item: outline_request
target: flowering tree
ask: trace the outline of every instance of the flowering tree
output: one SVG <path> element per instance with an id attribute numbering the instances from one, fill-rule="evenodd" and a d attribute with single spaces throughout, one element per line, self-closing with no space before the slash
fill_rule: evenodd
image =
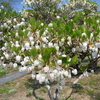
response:
<path id="1" fill-rule="evenodd" d="M 22 12 L 21 11 L 22 15 L 18 18 L 7 19 L 6 23 L 2 23 L 1 28 L 2 28 L 2 32 L 4 35 L 4 40 L 5 42 L 3 47 L 2 45 L 1 51 L 3 52 L 3 56 L 1 56 L 2 63 L 3 62 L 5 58 L 6 59 L 12 62 L 13 59 L 13 66 L 15 69 L 19 63 L 22 67 L 19 68 L 19 71 L 26 71 L 24 70 L 32 71 L 32 78 L 38 80 L 40 84 L 45 83 L 46 86 L 48 90 L 48 94 L 50 99 L 53 100 L 59 100 L 60 98 L 60 91 L 62 86 L 71 85 L 73 85 L 77 83 L 82 76 L 88 76 L 88 74 L 87 70 L 90 70 L 92 73 L 97 66 L 98 57 L 99 58 L 100 57 L 99 53 L 100 47 L 100 35 L 99 33 L 100 29 L 99 25 L 100 25 L 99 13 L 95 11 L 97 10 L 97 4 L 92 2 L 83 0 L 81 2 L 85 5 L 81 5 L 80 6 L 80 1 L 75 1 L 70 0 L 68 4 L 61 6 L 60 11 L 59 16 L 54 17 L 53 21 L 49 19 L 50 23 L 46 22 L 46 24 L 43 19 L 36 21 L 35 19 L 37 18 L 30 17 L 30 12 L 26 11 Z M 36 8 L 35 3 L 41 1 L 39 7 L 44 7 L 42 2 L 46 2 L 45 0 L 33 1 L 29 0 L 25 0 L 25 3 L 31 6 Z M 65 82 L 64 79 L 67 78 L 72 78 L 72 75 L 76 75 L 79 74 L 81 75 L 73 82 Z M 52 94 L 51 83 L 54 81 L 58 82 L 57 83 L 57 87 L 54 94 L 53 92 Z M 29 15 L 29 19 L 28 20 L 26 15 L 24 19 L 23 14 Z M 68 10 L 68 16 L 66 16 L 65 15 L 66 10 Z M 49 1 L 53 3 L 54 5 L 57 1 Z M 84 8 L 87 4 L 89 8 Z M 88 59 L 87 63 L 83 62 Z M 60 15 L 62 12 L 64 16 Z M 91 9 L 91 6 L 93 6 L 93 9 Z M 70 18 L 69 15 L 70 15 L 72 16 Z M 52 9 L 50 9 L 51 11 L 52 13 Z M 73 9 L 73 13 L 71 12 Z"/>

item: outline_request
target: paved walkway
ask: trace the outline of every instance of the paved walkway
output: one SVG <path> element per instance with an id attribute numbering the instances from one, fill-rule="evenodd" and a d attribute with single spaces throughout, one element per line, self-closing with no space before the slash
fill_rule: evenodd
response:
<path id="1" fill-rule="evenodd" d="M 29 73 L 28 71 L 18 72 L 20 71 L 16 72 L 15 72 L 9 75 L 2 78 L 0 78 L 0 84 L 5 84 L 3 83 L 9 82 L 17 78 L 25 75 Z"/>

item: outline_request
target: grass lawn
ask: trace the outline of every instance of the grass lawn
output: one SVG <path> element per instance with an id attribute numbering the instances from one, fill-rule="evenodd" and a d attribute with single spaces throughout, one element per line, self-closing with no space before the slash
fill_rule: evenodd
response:
<path id="1" fill-rule="evenodd" d="M 31 74 L 28 74 L 24 76 L 14 80 L 10 82 L 8 82 L 2 85 L 0 85 L 0 100 L 49 100 L 49 97 L 48 96 L 46 86 L 45 88 L 44 84 L 40 85 L 35 81 L 31 79 Z M 67 86 L 63 87 L 63 88 L 61 92 L 61 100 L 67 100 L 66 97 L 68 97 L 72 91 L 72 94 L 69 100 L 100 100 L 100 70 L 97 70 L 99 71 L 94 74 L 89 73 L 89 77 L 84 77 L 80 80 L 76 86 Z M 71 81 L 75 80 L 75 78 L 71 79 L 67 79 L 66 77 L 66 81 Z M 53 86 L 53 89 L 55 89 L 55 83 Z M 37 98 L 39 99 L 36 99 Z"/>

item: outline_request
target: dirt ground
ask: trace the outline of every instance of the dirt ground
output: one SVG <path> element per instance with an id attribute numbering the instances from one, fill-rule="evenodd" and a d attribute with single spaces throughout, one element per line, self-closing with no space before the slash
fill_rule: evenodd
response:
<path id="1" fill-rule="evenodd" d="M 31 74 L 28 74 L 24 76 L 12 81 L 2 85 L 0 85 L 0 89 L 9 88 L 16 91 L 10 92 L 9 92 L 10 90 L 9 89 L 7 90 L 8 89 L 4 90 L 1 94 L 0 92 L 0 100 L 50 100 L 47 93 L 46 87 L 43 85 L 38 85 L 38 83 L 31 79 Z M 64 99 L 69 96 L 70 96 L 70 99 L 67 100 L 100 100 L 100 70 L 99 70 L 94 74 L 89 73 L 89 76 L 88 77 L 84 77 L 80 80 L 76 86 L 64 86 L 62 89 L 61 94 L 60 92 L 61 97 L 60 97 L 61 99 L 59 100 L 66 100 L 68 99 Z M 73 81 L 76 79 L 74 78 L 70 79 L 66 79 L 66 81 Z M 55 89 L 55 83 L 52 88 L 54 91 Z M 35 92 L 32 92 L 32 90 L 33 88 Z M 37 97 L 38 99 L 35 98 Z M 71 97 L 70 95 L 71 93 Z"/>

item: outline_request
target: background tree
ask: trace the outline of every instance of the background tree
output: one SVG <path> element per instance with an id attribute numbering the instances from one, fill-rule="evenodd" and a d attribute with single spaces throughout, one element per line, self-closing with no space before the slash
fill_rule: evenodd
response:
<path id="1" fill-rule="evenodd" d="M 24 0 L 0 0 L 0 5 L 3 5 L 5 9 L 7 9 L 12 8 L 12 9 L 17 11 L 17 8 L 13 7 L 17 5 L 16 4 L 18 5 L 22 3 L 21 2 Z"/>
<path id="2" fill-rule="evenodd" d="M 7 9 L 5 10 L 10 9 L 11 9 L 11 6 L 9 2 L 1 2 L 0 5 L 4 7 L 4 9 Z"/>

